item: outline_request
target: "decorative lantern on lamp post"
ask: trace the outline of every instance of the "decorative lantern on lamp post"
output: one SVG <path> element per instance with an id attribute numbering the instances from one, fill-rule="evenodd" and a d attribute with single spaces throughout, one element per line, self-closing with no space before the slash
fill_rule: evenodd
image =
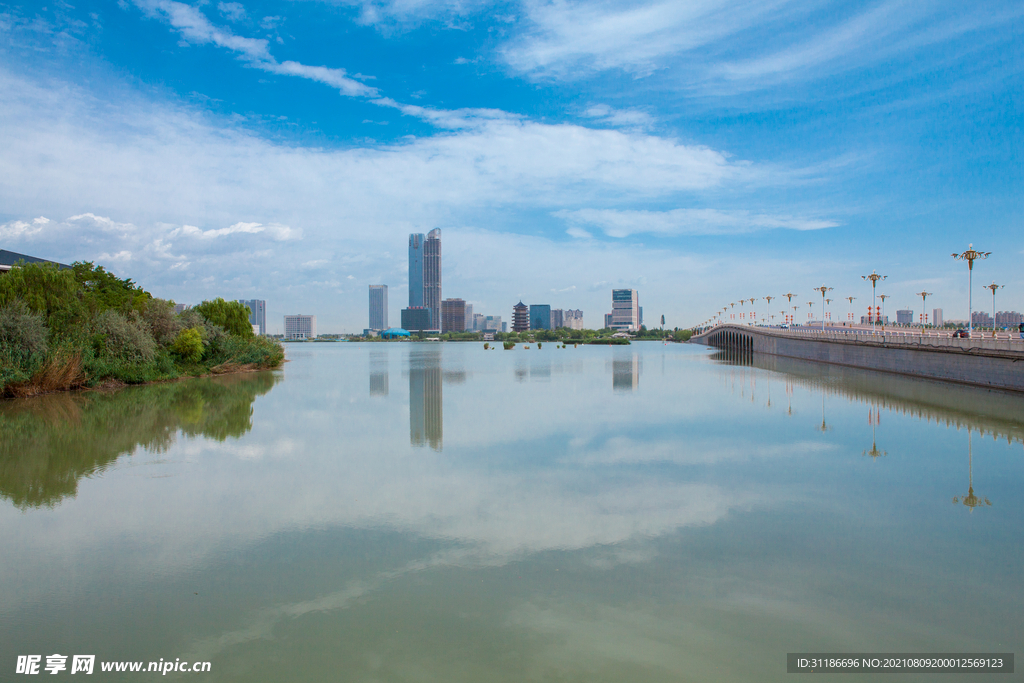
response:
<path id="1" fill-rule="evenodd" d="M 959 254 L 953 253 L 952 257 L 956 259 L 968 261 L 969 267 L 969 331 L 973 333 L 973 306 L 972 302 L 973 288 L 972 280 L 973 274 L 973 264 L 975 260 L 985 260 L 993 252 L 980 252 L 973 249 L 973 244 L 969 244 L 969 249 Z"/>
<path id="2" fill-rule="evenodd" d="M 927 324 L 926 300 L 927 296 L 934 294 L 929 292 L 928 292 L 924 291 L 916 294 L 922 297 L 922 316 L 921 320 L 922 324 Z"/>
<path id="3" fill-rule="evenodd" d="M 870 280 L 872 284 L 873 300 L 872 307 L 874 307 L 876 286 L 878 281 L 886 279 L 887 275 L 879 275 L 873 270 L 872 274 L 866 276 L 862 276 L 862 279 Z M 874 318 L 878 316 L 872 316 L 872 329 L 874 330 L 875 326 L 875 322 Z"/>
<path id="4" fill-rule="evenodd" d="M 885 325 L 884 306 L 884 302 L 886 298 L 891 298 L 890 295 L 881 294 L 877 296 L 882 302 L 881 310 L 881 314 L 883 329 L 884 330 Z"/>

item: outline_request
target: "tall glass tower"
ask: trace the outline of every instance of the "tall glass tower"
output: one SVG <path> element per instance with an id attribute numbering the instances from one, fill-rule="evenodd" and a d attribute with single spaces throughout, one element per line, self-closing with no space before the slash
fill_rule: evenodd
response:
<path id="1" fill-rule="evenodd" d="M 409 235 L 409 272 L 408 277 L 409 307 L 423 307 L 424 279 L 424 246 L 425 238 L 423 234 L 414 233 Z"/>

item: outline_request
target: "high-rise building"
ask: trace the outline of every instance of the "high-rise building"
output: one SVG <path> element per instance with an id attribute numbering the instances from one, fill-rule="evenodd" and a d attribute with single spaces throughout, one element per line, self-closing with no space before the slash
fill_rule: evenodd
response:
<path id="1" fill-rule="evenodd" d="M 972 311 L 971 321 L 973 325 L 993 326 L 994 322 L 993 317 L 986 312 L 980 311 Z"/>
<path id="2" fill-rule="evenodd" d="M 934 308 L 932 314 L 933 312 L 932 324 L 936 327 L 941 327 L 943 324 L 943 309 L 939 308 Z"/>
<path id="3" fill-rule="evenodd" d="M 913 324 L 913 311 L 909 309 L 902 309 L 896 311 L 896 318 L 897 324 Z"/>
<path id="4" fill-rule="evenodd" d="M 465 301 L 459 298 L 450 298 L 442 301 L 441 312 L 441 332 L 464 332 L 466 320 L 466 305 Z"/>
<path id="5" fill-rule="evenodd" d="M 464 307 L 465 309 L 465 331 L 472 331 L 474 328 L 474 321 L 473 304 L 466 303 Z"/>
<path id="6" fill-rule="evenodd" d="M 528 307 L 520 301 L 513 308 L 512 330 L 515 332 L 528 331 L 530 328 L 530 319 Z"/>
<path id="7" fill-rule="evenodd" d="M 478 316 L 483 318 L 481 325 L 478 329 L 485 331 L 504 331 L 501 316 Z"/>
<path id="8" fill-rule="evenodd" d="M 387 285 L 369 285 L 369 330 L 384 330 L 388 329 L 388 289 Z"/>
<path id="9" fill-rule="evenodd" d="M 583 314 L 581 310 L 574 310 L 571 309 L 563 311 L 564 325 L 570 329 L 579 330 L 583 330 Z"/>
<path id="10" fill-rule="evenodd" d="M 610 312 L 609 314 L 604 314 L 604 323 L 603 328 L 611 328 L 612 326 L 613 316 Z"/>
<path id="11" fill-rule="evenodd" d="M 401 310 L 401 322 L 402 328 L 408 331 L 416 331 L 421 332 L 435 329 L 430 309 L 423 306 L 411 306 Z"/>
<path id="12" fill-rule="evenodd" d="M 1018 325 L 1022 322 L 1024 322 L 1024 315 L 1016 311 L 999 311 L 996 313 L 995 320 L 997 326 Z"/>
<path id="13" fill-rule="evenodd" d="M 473 320 L 472 327 L 472 331 L 483 331 L 485 327 L 486 316 L 479 314 L 473 314 L 472 319 Z"/>
<path id="14" fill-rule="evenodd" d="M 257 300 L 238 300 L 238 302 L 244 304 L 250 310 L 249 323 L 254 326 L 254 332 L 259 335 L 266 335 L 266 304 L 265 300 Z"/>
<path id="15" fill-rule="evenodd" d="M 551 329 L 551 309 L 550 305 L 530 305 L 529 310 L 529 325 L 531 330 Z"/>
<path id="16" fill-rule="evenodd" d="M 308 315 L 299 314 L 284 316 L 284 334 L 286 339 L 312 339 L 317 337 L 317 324 L 315 315 Z"/>
<path id="17" fill-rule="evenodd" d="M 565 326 L 564 317 L 564 311 L 561 309 L 552 309 L 550 316 L 550 329 L 554 330 Z"/>
<path id="18" fill-rule="evenodd" d="M 409 235 L 408 258 L 408 306 L 412 308 L 424 306 L 423 293 L 423 277 L 424 249 L 425 235 L 418 233 Z"/>
<path id="19" fill-rule="evenodd" d="M 629 289 L 612 290 L 612 304 L 611 323 L 609 327 L 621 331 L 637 331 L 640 326 L 640 319 L 637 290 Z"/>
<path id="20" fill-rule="evenodd" d="M 428 233 L 424 248 L 423 275 L 423 305 L 431 309 L 432 319 L 436 325 L 441 318 L 442 282 L 441 235 L 440 229 L 436 228 Z"/>

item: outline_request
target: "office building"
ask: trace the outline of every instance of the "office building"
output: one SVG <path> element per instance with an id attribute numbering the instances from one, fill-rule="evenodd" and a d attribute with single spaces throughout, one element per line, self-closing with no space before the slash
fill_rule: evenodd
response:
<path id="1" fill-rule="evenodd" d="M 603 328 L 611 328 L 612 326 L 613 315 L 609 313 L 610 314 L 604 314 L 604 323 Z"/>
<path id="2" fill-rule="evenodd" d="M 474 314 L 472 317 L 473 321 L 472 326 L 472 331 L 482 331 L 486 329 L 485 326 L 486 316 L 479 314 Z"/>
<path id="3" fill-rule="evenodd" d="M 551 309 L 550 305 L 531 305 L 529 308 L 529 324 L 531 330 L 551 329 Z"/>
<path id="4" fill-rule="evenodd" d="M 639 310 L 638 320 L 639 326 L 643 326 L 644 322 L 643 313 L 643 307 L 639 307 L 638 312 Z"/>
<path id="5" fill-rule="evenodd" d="M 266 304 L 265 300 L 257 300 L 238 300 L 238 302 L 243 304 L 250 310 L 249 321 L 253 328 L 254 333 L 261 336 L 266 334 Z"/>
<path id="6" fill-rule="evenodd" d="M 939 308 L 934 308 L 932 314 L 932 324 L 936 327 L 940 327 L 944 324 L 943 317 L 943 309 Z"/>
<path id="7" fill-rule="evenodd" d="M 388 289 L 387 285 L 369 285 L 369 323 L 368 328 L 371 330 L 383 331 L 389 328 L 388 319 Z"/>
<path id="8" fill-rule="evenodd" d="M 640 317 L 637 290 L 629 289 L 612 290 L 612 305 L 611 322 L 608 326 L 619 331 L 637 331 L 640 326 Z"/>
<path id="9" fill-rule="evenodd" d="M 897 310 L 896 315 L 896 320 L 898 324 L 913 324 L 913 311 L 908 309 L 903 309 L 901 310 Z"/>
<path id="10" fill-rule="evenodd" d="M 423 267 L 425 235 L 418 233 L 409 235 L 408 258 L 408 307 L 413 308 L 424 307 Z"/>
<path id="11" fill-rule="evenodd" d="M 480 329 L 484 331 L 504 331 L 501 316 L 484 316 L 481 328 Z"/>
<path id="12" fill-rule="evenodd" d="M 466 305 L 465 301 L 459 298 L 450 298 L 442 301 L 441 312 L 441 329 L 442 333 L 451 332 L 464 332 L 466 320 Z"/>
<path id="13" fill-rule="evenodd" d="M 512 331 L 517 332 L 528 331 L 530 328 L 530 319 L 528 307 L 520 301 L 513 308 Z"/>
<path id="14" fill-rule="evenodd" d="M 288 315 L 284 316 L 284 335 L 285 339 L 313 339 L 317 337 L 317 324 L 315 315 Z"/>
<path id="15" fill-rule="evenodd" d="M 179 314 L 191 308 L 191 306 L 187 304 L 175 304 L 174 309 L 175 314 Z"/>
<path id="16" fill-rule="evenodd" d="M 471 331 L 474 329 L 473 326 L 474 320 L 473 305 L 468 303 L 464 304 L 465 322 L 465 331 Z"/>
<path id="17" fill-rule="evenodd" d="M 577 330 L 583 330 L 583 314 L 581 310 L 574 310 L 570 309 L 563 312 L 564 325 L 570 329 Z"/>
<path id="18" fill-rule="evenodd" d="M 435 329 L 433 325 L 433 321 L 430 309 L 423 306 L 411 306 L 401 310 L 401 323 L 402 329 L 409 331 L 414 331 L 421 332 Z"/>
<path id="19" fill-rule="evenodd" d="M 555 330 L 564 326 L 564 311 L 561 309 L 552 309 L 550 316 L 550 329 Z"/>

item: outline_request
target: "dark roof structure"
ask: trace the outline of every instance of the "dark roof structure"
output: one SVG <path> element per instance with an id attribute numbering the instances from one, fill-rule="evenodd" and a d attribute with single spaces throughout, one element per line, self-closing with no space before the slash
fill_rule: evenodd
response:
<path id="1" fill-rule="evenodd" d="M 9 270 L 20 261 L 24 261 L 27 263 L 54 263 L 61 269 L 68 269 L 70 266 L 46 259 L 18 253 L 0 249 L 0 272 Z"/>

